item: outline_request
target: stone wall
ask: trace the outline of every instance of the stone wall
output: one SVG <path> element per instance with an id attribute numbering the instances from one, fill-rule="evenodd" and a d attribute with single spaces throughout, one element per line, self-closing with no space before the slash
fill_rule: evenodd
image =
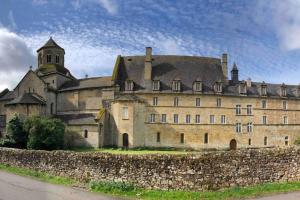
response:
<path id="1" fill-rule="evenodd" d="M 63 176 L 75 178 L 81 181 L 96 180 L 109 180 L 131 182 L 139 186 L 147 188 L 173 189 L 184 190 L 210 190 L 235 186 L 245 186 L 269 182 L 279 182 L 300 180 L 300 149 L 289 148 L 285 149 L 244 150 L 238 151 L 214 152 L 202 154 L 186 155 L 115 155 L 104 153 L 78 153 L 62 151 L 54 151 L 50 152 L 42 151 L 34 151 L 0 148 L 0 163 L 9 164 L 13 166 L 28 168 Z"/>

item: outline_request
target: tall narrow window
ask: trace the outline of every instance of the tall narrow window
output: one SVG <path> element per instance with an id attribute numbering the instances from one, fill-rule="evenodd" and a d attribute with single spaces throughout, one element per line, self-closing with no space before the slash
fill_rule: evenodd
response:
<path id="1" fill-rule="evenodd" d="M 122 119 L 129 119 L 128 108 L 129 107 L 123 107 L 122 114 Z"/>
<path id="2" fill-rule="evenodd" d="M 125 90 L 128 91 L 133 91 L 134 85 L 133 81 L 131 80 L 127 80 L 125 83 Z"/>
<path id="3" fill-rule="evenodd" d="M 236 105 L 236 115 L 241 115 L 241 105 Z"/>
<path id="4" fill-rule="evenodd" d="M 263 116 L 262 118 L 262 122 L 264 125 L 267 124 L 267 116 Z"/>
<path id="5" fill-rule="evenodd" d="M 88 138 L 88 130 L 86 128 L 84 131 L 84 138 Z"/>
<path id="6" fill-rule="evenodd" d="M 176 97 L 174 99 L 174 106 L 178 106 L 179 104 L 179 99 L 180 98 Z"/>
<path id="7" fill-rule="evenodd" d="M 180 80 L 174 80 L 172 83 L 172 90 L 176 92 L 179 92 L 181 89 L 181 84 Z"/>
<path id="8" fill-rule="evenodd" d="M 174 123 L 176 123 L 177 124 L 179 120 L 178 119 L 178 114 L 174 114 Z"/>
<path id="9" fill-rule="evenodd" d="M 241 123 L 236 123 L 236 131 L 237 133 L 241 133 L 242 131 L 242 127 Z"/>
<path id="10" fill-rule="evenodd" d="M 283 122 L 284 124 L 288 124 L 288 117 L 286 116 L 283 117 Z"/>
<path id="11" fill-rule="evenodd" d="M 153 97 L 153 106 L 157 106 L 158 104 L 158 97 Z"/>
<path id="12" fill-rule="evenodd" d="M 156 137 L 156 142 L 159 143 L 160 143 L 161 138 L 160 137 L 160 132 L 157 132 Z"/>
<path id="13" fill-rule="evenodd" d="M 287 110 L 287 101 L 283 101 L 282 103 L 284 111 L 285 110 Z"/>
<path id="14" fill-rule="evenodd" d="M 59 64 L 59 55 L 56 55 L 55 59 L 57 64 Z"/>
<path id="15" fill-rule="evenodd" d="M 215 116 L 214 115 L 210 115 L 210 123 L 213 124 L 215 123 Z"/>
<path id="16" fill-rule="evenodd" d="M 247 126 L 247 132 L 249 133 L 253 132 L 253 123 L 248 123 Z"/>
<path id="17" fill-rule="evenodd" d="M 221 107 L 222 105 L 222 103 L 221 98 L 217 98 L 217 107 Z"/>
<path id="18" fill-rule="evenodd" d="M 221 115 L 221 124 L 226 124 L 226 116 L 225 115 Z"/>
<path id="19" fill-rule="evenodd" d="M 193 90 L 196 92 L 201 92 L 202 90 L 202 82 L 200 81 L 195 81 L 193 85 Z"/>
<path id="20" fill-rule="evenodd" d="M 252 145 L 252 141 L 250 137 L 248 140 L 248 145 L 251 146 Z"/>
<path id="21" fill-rule="evenodd" d="M 261 104 L 262 102 L 261 106 L 262 104 L 262 108 L 266 109 L 267 107 L 267 101 L 266 100 L 262 100 Z"/>
<path id="22" fill-rule="evenodd" d="M 252 115 L 252 105 L 247 105 L 247 115 Z"/>
<path id="23" fill-rule="evenodd" d="M 204 138 L 204 144 L 208 144 L 208 133 L 205 133 Z"/>
<path id="24" fill-rule="evenodd" d="M 167 122 L 166 117 L 167 119 L 166 114 L 162 114 L 161 117 L 161 121 L 162 123 L 166 123 Z"/>
<path id="25" fill-rule="evenodd" d="M 155 123 L 155 114 L 150 114 L 150 123 Z"/>
<path id="26" fill-rule="evenodd" d="M 196 115 L 195 119 L 195 123 L 200 124 L 201 120 L 200 115 Z"/>
<path id="27" fill-rule="evenodd" d="M 190 123 L 191 115 L 186 115 L 186 123 L 189 124 Z"/>
<path id="28" fill-rule="evenodd" d="M 196 107 L 200 107 L 201 106 L 201 102 L 200 98 L 196 98 Z"/>
<path id="29" fill-rule="evenodd" d="M 50 114 L 53 115 L 54 113 L 54 104 L 52 102 L 50 105 Z"/>
<path id="30" fill-rule="evenodd" d="M 51 55 L 49 53 L 46 57 L 46 59 L 47 63 L 51 63 Z"/>
<path id="31" fill-rule="evenodd" d="M 180 143 L 183 144 L 184 142 L 184 133 L 181 133 L 180 136 Z"/>
<path id="32" fill-rule="evenodd" d="M 268 138 L 266 137 L 264 137 L 264 144 L 265 146 L 268 145 Z"/>
<path id="33" fill-rule="evenodd" d="M 160 81 L 158 80 L 154 80 L 152 83 L 152 88 L 155 92 L 156 91 L 160 90 Z"/>

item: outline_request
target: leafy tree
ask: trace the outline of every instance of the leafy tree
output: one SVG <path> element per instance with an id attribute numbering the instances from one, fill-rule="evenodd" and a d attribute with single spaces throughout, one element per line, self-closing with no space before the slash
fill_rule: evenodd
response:
<path id="1" fill-rule="evenodd" d="M 20 148 L 26 148 L 27 140 L 28 140 L 28 136 L 27 132 L 23 130 L 23 123 L 21 119 L 16 115 L 8 122 L 7 133 L 7 137 L 11 144 L 14 144 L 15 147 Z"/>
<path id="2" fill-rule="evenodd" d="M 32 117 L 27 119 L 24 123 L 24 129 L 29 135 L 28 134 L 28 139 L 27 148 L 30 149 L 52 150 L 59 149 L 63 149 L 64 139 L 65 126 L 62 121 L 58 119 L 54 119 L 38 117 Z"/>

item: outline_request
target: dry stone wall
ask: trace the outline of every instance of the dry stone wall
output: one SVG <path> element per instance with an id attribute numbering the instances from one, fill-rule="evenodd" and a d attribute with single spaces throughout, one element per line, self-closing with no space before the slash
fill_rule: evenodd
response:
<path id="1" fill-rule="evenodd" d="M 151 188 L 185 190 L 211 190 L 235 186 L 246 186 L 269 182 L 274 182 L 295 181 L 300 180 L 300 149 L 291 148 L 283 149 L 245 150 L 222 152 L 213 152 L 199 155 L 117 155 L 105 153 L 79 153 L 64 151 L 36 151 L 0 148 L 0 163 L 7 164 L 18 167 L 23 167 L 62 176 L 75 178 L 81 181 L 97 180 L 110 181 L 121 181 L 134 183 L 135 185 L 146 188 Z"/>

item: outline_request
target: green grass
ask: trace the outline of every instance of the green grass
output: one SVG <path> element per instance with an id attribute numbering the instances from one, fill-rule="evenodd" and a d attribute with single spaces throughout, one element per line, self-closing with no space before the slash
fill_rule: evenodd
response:
<path id="1" fill-rule="evenodd" d="M 253 197 L 281 193 L 296 191 L 300 190 L 300 182 L 270 183 L 247 187 L 236 187 L 222 190 L 222 191 L 193 192 L 189 191 L 172 191 L 152 190 L 148 190 L 136 187 L 133 184 L 120 182 L 108 182 L 92 181 L 87 185 L 85 185 L 87 190 L 88 189 L 93 192 L 105 193 L 111 195 L 123 197 L 127 197 L 131 199 L 144 199 L 148 200 L 165 199 L 170 199 L 174 200 L 178 199 L 184 199 L 188 200 L 192 199 L 211 200 L 243 199 Z M 19 175 L 31 177 L 38 180 L 50 183 L 71 186 L 75 184 L 80 184 L 75 180 L 70 178 L 66 178 L 57 176 L 53 176 L 46 173 L 39 172 L 32 170 L 9 166 L 9 165 L 0 164 L 0 170 L 2 170 Z"/>

